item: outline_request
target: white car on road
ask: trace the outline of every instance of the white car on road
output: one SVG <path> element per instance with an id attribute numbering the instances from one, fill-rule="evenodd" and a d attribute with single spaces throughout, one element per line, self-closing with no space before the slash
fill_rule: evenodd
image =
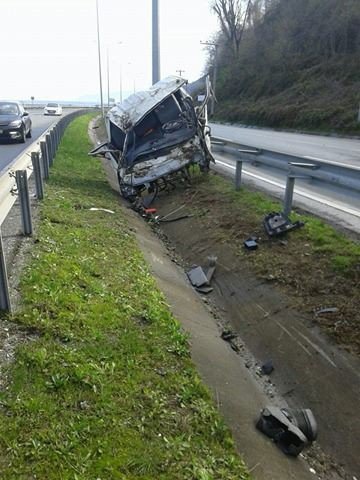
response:
<path id="1" fill-rule="evenodd" d="M 57 103 L 48 103 L 44 109 L 44 115 L 62 115 L 62 107 Z"/>

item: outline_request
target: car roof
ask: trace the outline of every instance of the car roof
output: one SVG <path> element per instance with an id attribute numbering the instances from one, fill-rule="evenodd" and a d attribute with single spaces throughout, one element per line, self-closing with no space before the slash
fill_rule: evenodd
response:
<path id="1" fill-rule="evenodd" d="M 180 89 L 183 85 L 187 84 L 187 80 L 181 77 L 173 76 L 169 76 L 153 85 L 146 91 L 137 92 L 127 98 L 121 103 L 119 103 L 109 110 L 107 117 L 110 121 L 119 127 L 122 131 L 128 131 L 135 126 L 152 110 L 165 99 Z"/>

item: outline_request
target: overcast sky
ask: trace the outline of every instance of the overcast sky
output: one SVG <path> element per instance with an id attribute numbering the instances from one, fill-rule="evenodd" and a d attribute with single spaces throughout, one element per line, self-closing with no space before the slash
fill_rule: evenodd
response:
<path id="1" fill-rule="evenodd" d="M 96 0 L 0 0 L 0 98 L 27 100 L 33 95 L 35 99 L 58 100 L 81 100 L 91 96 L 99 97 L 99 83 L 96 23 Z M 134 87 L 138 89 L 147 88 L 151 83 L 151 10 L 152 0 L 99 0 L 99 5 L 104 101 L 107 100 L 107 51 L 109 52 L 110 78 L 110 96 L 119 96 L 121 68 L 124 93 L 131 93 Z M 192 81 L 199 77 L 205 65 L 206 53 L 199 40 L 209 40 L 218 28 L 216 17 L 210 11 L 210 0 L 159 0 L 160 15 L 161 77 L 174 74 L 180 69 L 184 70 L 183 76 Z"/>

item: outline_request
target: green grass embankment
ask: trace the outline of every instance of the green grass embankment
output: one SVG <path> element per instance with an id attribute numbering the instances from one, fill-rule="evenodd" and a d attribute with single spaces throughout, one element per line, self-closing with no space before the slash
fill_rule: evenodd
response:
<path id="1" fill-rule="evenodd" d="M 162 295 L 158 290 L 125 219 L 117 197 L 108 187 L 99 160 L 89 157 L 87 153 L 91 147 L 86 133 L 90 115 L 75 120 L 67 130 L 57 155 L 46 190 L 46 197 L 41 208 L 41 216 L 30 263 L 23 275 L 21 284 L 22 306 L 12 319 L 25 328 L 37 333 L 36 338 L 18 346 L 15 362 L 9 367 L 9 384 L 0 394 L 0 468 L 2 480 L 41 479 L 83 480 L 146 479 L 213 480 L 248 479 L 246 469 L 237 455 L 229 432 L 197 374 L 190 358 L 187 339 L 170 312 Z M 115 212 L 91 211 L 91 207 L 111 209 Z"/>

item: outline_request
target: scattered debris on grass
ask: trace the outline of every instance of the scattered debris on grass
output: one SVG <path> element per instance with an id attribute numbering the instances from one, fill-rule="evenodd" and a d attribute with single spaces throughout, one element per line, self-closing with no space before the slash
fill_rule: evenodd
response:
<path id="1" fill-rule="evenodd" d="M 300 221 L 292 222 L 281 213 L 277 212 L 271 212 L 265 216 L 263 223 L 266 232 L 270 237 L 277 236 L 281 235 L 287 232 L 304 226 L 304 223 Z"/>

